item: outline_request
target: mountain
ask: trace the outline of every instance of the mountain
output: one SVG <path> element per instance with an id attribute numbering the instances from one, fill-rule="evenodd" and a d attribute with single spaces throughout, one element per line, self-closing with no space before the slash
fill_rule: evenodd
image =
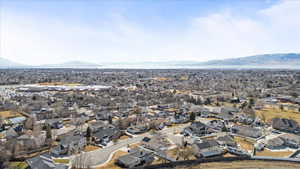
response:
<path id="1" fill-rule="evenodd" d="M 0 68 L 15 68 L 26 67 L 26 66 L 9 60 L 8 59 L 0 58 Z"/>
<path id="2" fill-rule="evenodd" d="M 88 68 L 98 68 L 102 66 L 97 64 L 92 63 L 77 61 L 69 61 L 71 62 L 67 62 L 59 64 L 55 64 L 43 65 L 37 67 L 40 68 L 83 68 L 81 69 Z"/>
<path id="3" fill-rule="evenodd" d="M 108 63 L 101 65 L 93 63 L 84 62 L 78 61 L 73 61 L 60 64 L 52 64 L 37 66 L 28 66 L 20 64 L 10 61 L 6 59 L 0 58 L 0 68 L 76 68 L 83 69 L 106 68 L 147 68 L 162 68 L 166 69 L 169 68 L 173 69 L 180 68 L 285 68 L 300 69 L 300 53 L 282 53 L 278 54 L 268 54 L 251 56 L 220 60 L 214 60 L 205 62 L 191 61 L 179 61 L 157 62 L 148 62 L 126 63 L 123 62 L 119 63 Z"/>
<path id="4" fill-rule="evenodd" d="M 286 53 L 284 54 L 271 54 L 257 55 L 245 57 L 236 58 L 220 60 L 214 60 L 206 62 L 201 62 L 191 64 L 194 66 L 245 66 L 254 67 L 252 66 L 259 67 L 269 68 L 276 67 L 280 67 L 284 68 L 297 66 L 300 65 L 300 53 Z"/>

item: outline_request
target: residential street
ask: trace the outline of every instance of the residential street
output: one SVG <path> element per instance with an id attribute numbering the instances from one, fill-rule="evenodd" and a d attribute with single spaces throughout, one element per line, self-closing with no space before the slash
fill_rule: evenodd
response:
<path id="1" fill-rule="evenodd" d="M 90 160 L 88 160 L 89 166 L 91 166 L 94 168 L 98 166 L 103 164 L 109 160 L 110 160 L 110 156 L 114 154 L 113 153 L 122 148 L 127 146 L 129 144 L 133 144 L 141 142 L 144 137 L 150 137 L 152 136 L 148 133 L 144 133 L 146 134 L 139 135 L 135 137 L 124 140 L 119 141 L 117 144 L 101 149 L 85 153 L 86 157 Z M 162 134 L 166 134 L 170 140 L 174 143 L 178 143 L 181 139 L 178 139 L 178 137 L 174 136 L 174 131 L 177 130 L 177 131 L 182 129 L 187 126 L 189 125 L 187 124 L 183 124 L 174 127 L 166 128 L 161 131 Z"/>

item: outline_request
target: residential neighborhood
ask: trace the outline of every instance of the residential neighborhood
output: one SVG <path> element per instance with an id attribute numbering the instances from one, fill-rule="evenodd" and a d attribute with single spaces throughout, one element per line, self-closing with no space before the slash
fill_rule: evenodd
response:
<path id="1" fill-rule="evenodd" d="M 27 70 L 26 78 L 21 70 L 1 70 L 0 105 L 0 136 L 1 164 L 2 168 L 15 166 L 34 169 L 45 168 L 103 168 L 118 167 L 123 168 L 142 167 L 188 160 L 206 159 L 220 157 L 244 157 L 255 158 L 259 157 L 282 158 L 286 160 L 300 161 L 300 126 L 300 104 L 299 100 L 300 88 L 300 73 L 296 71 L 266 71 L 254 70 L 250 71 L 180 70 L 112 70 L 64 70 Z"/>

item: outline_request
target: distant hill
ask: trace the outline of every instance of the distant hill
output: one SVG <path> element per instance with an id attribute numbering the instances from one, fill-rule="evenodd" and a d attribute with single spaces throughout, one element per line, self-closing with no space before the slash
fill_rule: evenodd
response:
<path id="1" fill-rule="evenodd" d="M 21 64 L 8 60 L 9 59 L 0 58 L 0 68 L 15 68 L 24 67 L 26 66 Z"/>
<path id="2" fill-rule="evenodd" d="M 285 68 L 300 69 L 300 53 L 282 53 L 280 54 L 268 54 L 251 56 L 220 60 L 213 60 L 205 62 L 189 61 L 179 61 L 157 62 L 123 63 L 109 63 L 100 65 L 93 63 L 77 61 L 73 61 L 60 64 L 52 64 L 37 66 L 29 66 L 20 64 L 10 61 L 7 59 L 0 58 L 0 68 L 74 68 L 83 69 L 106 68 L 114 68 L 112 67 L 121 68 L 155 68 L 159 67 L 160 68 L 175 68 L 173 69 L 180 68 Z"/>
<path id="3" fill-rule="evenodd" d="M 285 54 L 269 54 L 259 55 L 244 57 L 230 59 L 218 60 L 214 60 L 206 62 L 201 62 L 192 64 L 192 65 L 205 66 L 255 66 L 268 68 L 271 67 L 282 67 L 295 66 L 300 65 L 300 53 L 287 53 Z"/>
<path id="4" fill-rule="evenodd" d="M 67 62 L 59 64 L 53 64 L 45 65 L 37 66 L 40 68 L 98 68 L 102 66 L 97 64 L 92 63 L 77 61 L 70 61 L 72 62 Z"/>

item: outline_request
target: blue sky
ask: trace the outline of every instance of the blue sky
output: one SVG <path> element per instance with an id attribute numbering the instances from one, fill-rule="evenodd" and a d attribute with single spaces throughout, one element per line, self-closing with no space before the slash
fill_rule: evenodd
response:
<path id="1" fill-rule="evenodd" d="M 110 62 L 126 62 L 188 60 L 203 61 L 214 59 L 221 59 L 267 53 L 300 52 L 300 25 L 298 21 L 300 17 L 300 1 L 296 0 L 166 0 L 50 0 L 0 0 L 0 23 L 1 57 L 22 63 L 35 65 L 64 62 L 74 60 L 93 62 L 97 63 Z"/>

